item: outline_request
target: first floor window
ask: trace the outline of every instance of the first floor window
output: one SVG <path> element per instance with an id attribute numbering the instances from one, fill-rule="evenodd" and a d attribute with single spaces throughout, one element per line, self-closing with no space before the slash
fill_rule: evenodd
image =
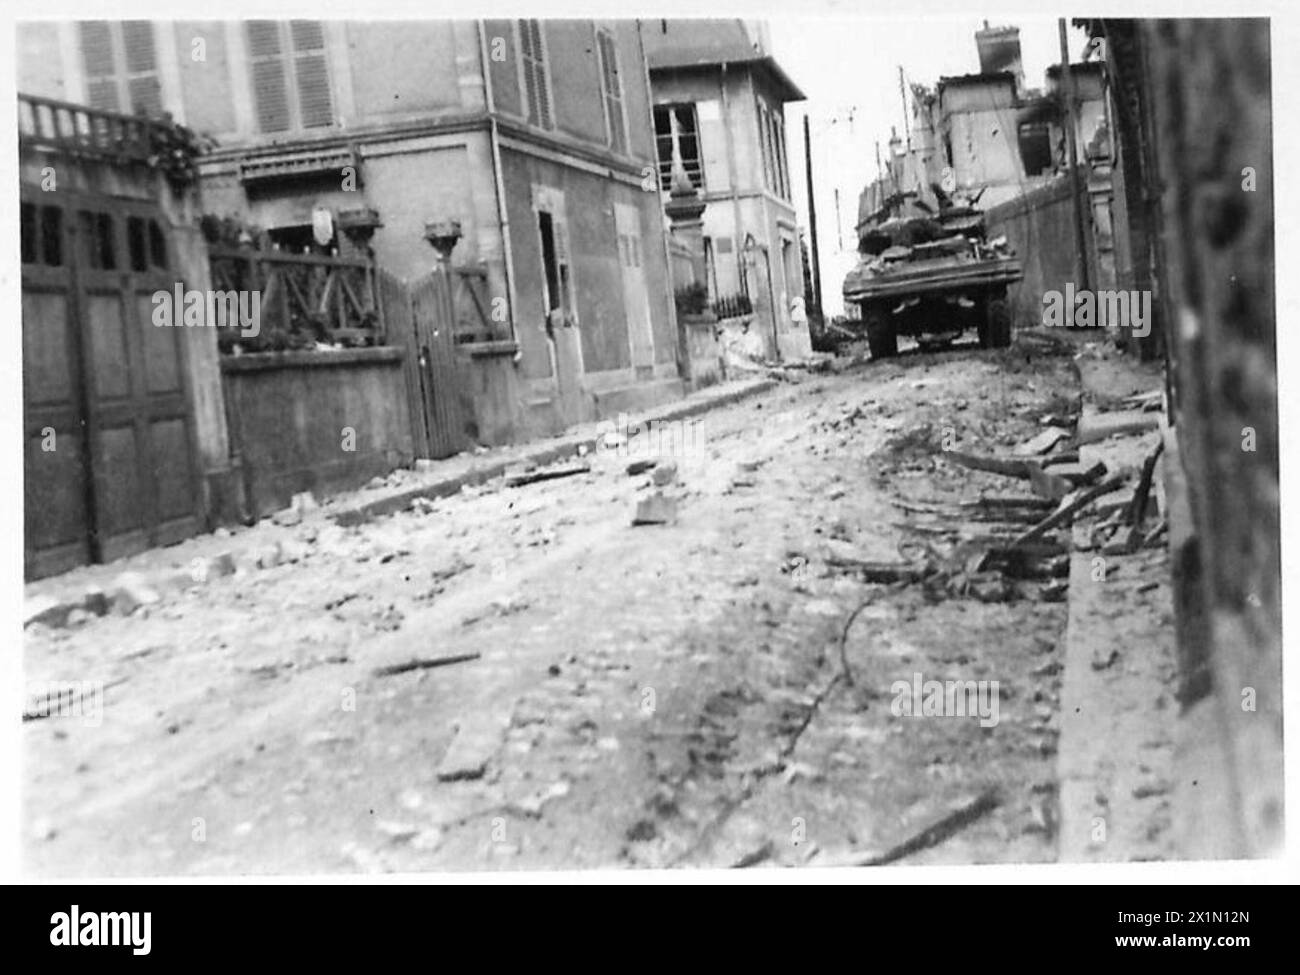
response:
<path id="1" fill-rule="evenodd" d="M 671 191 L 675 165 L 679 163 L 691 185 L 698 190 L 703 188 L 703 171 L 698 131 L 696 110 L 693 104 L 658 106 L 654 109 L 654 121 L 661 191 Z"/>

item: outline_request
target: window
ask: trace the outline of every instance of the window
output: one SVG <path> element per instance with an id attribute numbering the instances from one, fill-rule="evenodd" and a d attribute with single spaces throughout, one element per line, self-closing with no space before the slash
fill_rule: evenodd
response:
<path id="1" fill-rule="evenodd" d="M 575 297 L 563 193 L 538 184 L 533 190 L 542 261 L 545 311 L 548 317 L 555 311 L 560 311 L 569 322 L 576 321 Z"/>
<path id="2" fill-rule="evenodd" d="M 61 208 L 53 206 L 43 206 L 41 210 L 41 247 L 43 263 L 49 266 L 60 266 L 63 262 L 62 252 L 63 244 L 62 240 L 63 230 L 63 212 Z"/>
<path id="3" fill-rule="evenodd" d="M 115 270 L 117 266 L 113 220 L 108 214 L 83 210 L 78 213 L 78 233 L 81 239 L 87 267 L 97 270 Z"/>
<path id="4" fill-rule="evenodd" d="M 782 114 L 776 113 L 773 117 L 775 122 L 776 150 L 776 165 L 781 186 L 780 195 L 783 199 L 790 199 L 791 195 L 788 165 L 786 155 L 786 148 L 784 118 Z"/>
<path id="5" fill-rule="evenodd" d="M 163 231 L 157 220 L 150 219 L 148 224 L 150 261 L 153 266 L 165 269 L 168 265 L 166 241 Z"/>
<path id="6" fill-rule="evenodd" d="M 1052 163 L 1052 153 L 1049 126 L 1045 123 L 1025 123 L 1020 125 L 1018 133 L 1020 153 L 1025 176 L 1037 176 L 1051 169 Z"/>
<path id="7" fill-rule="evenodd" d="M 137 272 L 145 272 L 148 268 L 148 264 L 145 222 L 143 218 L 136 216 L 129 216 L 126 225 L 129 261 L 131 270 Z"/>
<path id="8" fill-rule="evenodd" d="M 334 118 L 324 31 L 320 21 L 297 20 L 288 22 L 250 21 L 246 26 L 255 109 L 259 131 L 271 133 L 332 126 Z"/>
<path id="9" fill-rule="evenodd" d="M 669 191 L 672 187 L 674 159 L 679 159 L 682 168 L 693 187 L 697 189 L 703 189 L 703 170 L 698 135 L 696 109 L 693 104 L 658 106 L 654 109 L 654 120 L 661 191 Z"/>
<path id="10" fill-rule="evenodd" d="M 38 206 L 24 201 L 21 205 L 20 219 L 21 263 L 26 264 L 40 263 L 54 268 L 63 264 L 63 210 L 56 206 Z"/>
<path id="11" fill-rule="evenodd" d="M 790 199 L 790 186 L 787 165 L 783 114 L 778 110 L 769 108 L 761 99 L 757 105 L 759 126 L 760 149 L 762 154 L 765 186 L 773 193 L 783 199 Z"/>
<path id="12" fill-rule="evenodd" d="M 23 202 L 20 206 L 20 246 L 21 264 L 35 263 L 37 259 L 38 248 L 37 239 L 36 206 L 31 203 Z"/>
<path id="13" fill-rule="evenodd" d="M 614 36 L 609 30 L 597 30 L 597 46 L 602 78 L 602 87 L 607 129 L 608 143 L 614 151 L 624 153 L 627 149 L 627 135 L 626 122 L 623 111 L 622 91 Z"/>
<path id="14" fill-rule="evenodd" d="M 152 23 L 147 21 L 126 21 L 116 24 L 104 21 L 87 21 L 80 24 L 80 45 L 87 88 L 87 102 L 94 109 L 156 116 L 162 114 L 161 91 Z"/>
<path id="15" fill-rule="evenodd" d="M 547 129 L 553 128 L 549 80 L 540 20 L 517 20 L 519 39 L 520 59 L 528 122 Z"/>

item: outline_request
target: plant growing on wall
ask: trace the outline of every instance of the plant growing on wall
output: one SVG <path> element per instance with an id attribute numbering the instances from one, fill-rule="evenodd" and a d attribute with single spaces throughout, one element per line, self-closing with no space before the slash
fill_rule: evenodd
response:
<path id="1" fill-rule="evenodd" d="M 696 316 L 703 315 L 709 308 L 708 291 L 706 284 L 702 282 L 694 282 L 677 290 L 675 294 L 675 298 L 678 314 Z"/>
<path id="2" fill-rule="evenodd" d="M 151 120 L 152 124 L 147 126 L 148 149 L 147 164 L 155 170 L 163 174 L 174 191 L 180 192 L 194 184 L 198 177 L 197 158 L 216 147 L 216 141 L 209 136 L 197 133 L 188 127 L 174 121 L 170 113 L 165 113 L 159 118 Z"/>
<path id="3" fill-rule="evenodd" d="M 254 250 L 263 250 L 263 229 L 255 224 L 248 223 L 235 216 L 220 216 L 211 213 L 200 216 L 199 227 L 207 244 L 230 248 L 250 248 Z"/>

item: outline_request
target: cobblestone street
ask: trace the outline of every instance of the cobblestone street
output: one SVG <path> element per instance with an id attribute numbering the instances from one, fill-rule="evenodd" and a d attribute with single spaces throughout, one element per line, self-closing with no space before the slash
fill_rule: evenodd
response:
<path id="1" fill-rule="evenodd" d="M 65 629 L 29 628 L 25 662 L 32 679 L 103 679 L 103 724 L 54 719 L 25 724 L 30 867 L 60 874 L 164 874 L 823 863 L 905 858 L 907 863 L 1037 861 L 1055 857 L 1057 703 L 1066 604 L 1042 581 L 974 581 L 961 596 L 922 585 L 876 586 L 841 567 L 854 559 L 896 562 L 921 544 L 948 545 L 1004 525 L 933 523 L 922 509 L 1005 489 L 1006 479 L 948 464 L 938 450 L 954 444 L 1002 451 L 1036 433 L 1042 415 L 1069 409 L 1078 384 L 1067 354 L 1028 341 L 1003 352 L 921 354 L 798 380 L 689 422 L 656 471 L 628 475 L 628 463 L 651 456 L 636 440 L 589 454 L 590 472 L 512 487 L 501 480 L 349 529 L 315 516 L 290 529 L 265 524 L 248 530 L 279 538 L 294 562 L 235 574 L 123 616 L 94 617 Z M 994 718 L 894 716 L 894 681 L 998 681 Z M 977 820 L 944 842 L 897 850 L 927 825 L 978 808 Z M 669 524 L 632 525 L 636 502 L 658 490 L 678 510 Z M 463 654 L 465 661 L 406 670 L 392 665 Z M 864 601 L 842 647 L 845 622 Z"/>

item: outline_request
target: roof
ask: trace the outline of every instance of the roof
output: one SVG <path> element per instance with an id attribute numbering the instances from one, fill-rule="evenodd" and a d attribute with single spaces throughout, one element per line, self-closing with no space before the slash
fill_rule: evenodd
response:
<path id="1" fill-rule="evenodd" d="M 1070 67 L 1071 74 L 1088 73 L 1104 73 L 1104 64 L 1100 61 L 1085 61 L 1083 62 L 1071 62 Z M 1059 62 L 1048 66 L 1045 72 L 1046 77 L 1055 78 L 1061 74 L 1061 66 Z"/>
<path id="2" fill-rule="evenodd" d="M 941 77 L 938 84 L 938 89 L 957 86 L 983 84 L 988 84 L 996 82 L 1004 82 L 1015 83 L 1016 77 L 1012 72 L 1006 71 L 1001 72 L 979 73 L 956 76 L 949 76 Z"/>
<path id="3" fill-rule="evenodd" d="M 651 75 L 679 70 L 700 69 L 725 66 L 744 66 L 766 70 L 781 90 L 783 101 L 802 101 L 807 97 L 771 55 L 757 55 L 750 49 L 737 49 L 733 54 L 725 50 L 703 53 L 682 53 L 671 51 L 649 52 L 647 58 Z"/>

